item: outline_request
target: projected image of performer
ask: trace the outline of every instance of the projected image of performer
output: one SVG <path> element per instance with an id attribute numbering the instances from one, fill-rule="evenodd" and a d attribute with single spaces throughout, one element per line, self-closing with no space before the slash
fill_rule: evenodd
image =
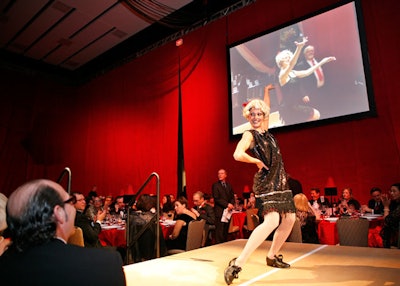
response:
<path id="1" fill-rule="evenodd" d="M 286 125 L 290 124 L 294 124 L 306 121 L 318 120 L 320 117 L 320 112 L 310 104 L 310 98 L 301 83 L 300 79 L 311 75 L 312 74 L 323 65 L 337 59 L 334 57 L 325 57 L 318 63 L 304 70 L 294 70 L 302 50 L 308 40 L 305 36 L 301 42 L 295 42 L 296 46 L 295 52 L 293 53 L 289 50 L 284 50 L 278 53 L 275 59 L 277 64 L 280 69 L 279 74 L 279 84 L 281 88 L 283 98 L 280 107 L 279 112 L 282 119 Z"/>

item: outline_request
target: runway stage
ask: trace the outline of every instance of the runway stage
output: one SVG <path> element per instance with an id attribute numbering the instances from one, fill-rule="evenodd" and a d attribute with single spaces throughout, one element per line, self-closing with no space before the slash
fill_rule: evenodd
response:
<path id="1" fill-rule="evenodd" d="M 362 247 L 331 246 L 325 245 L 292 243 L 286 242 L 281 251 L 285 260 L 291 264 L 290 269 L 279 269 L 266 266 L 265 259 L 266 253 L 272 241 L 265 241 L 250 257 L 239 274 L 239 279 L 235 279 L 232 285 L 297 285 L 338 285 L 342 286 L 361 285 L 377 286 L 382 285 L 400 285 L 400 250 Z M 230 259 L 238 256 L 247 240 L 243 238 L 225 243 L 135 264 L 124 266 L 128 286 L 138 285 L 187 286 L 202 286 L 225 285 L 223 272 Z"/>

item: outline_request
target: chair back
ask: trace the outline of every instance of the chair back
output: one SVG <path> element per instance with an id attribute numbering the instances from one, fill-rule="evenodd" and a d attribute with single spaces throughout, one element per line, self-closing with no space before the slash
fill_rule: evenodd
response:
<path id="1" fill-rule="evenodd" d="M 77 245 L 83 247 L 84 247 L 84 241 L 82 229 L 79 227 L 75 227 L 75 231 L 69 238 L 67 243 L 70 244 Z"/>
<path id="2" fill-rule="evenodd" d="M 399 221 L 398 235 L 398 247 L 400 250 L 400 223 Z"/>
<path id="3" fill-rule="evenodd" d="M 286 241 L 289 242 L 293 242 L 302 243 L 302 234 L 300 220 L 296 218 L 296 219 L 291 232 L 289 236 Z"/>
<path id="4" fill-rule="evenodd" d="M 340 218 L 336 223 L 336 225 L 339 237 L 339 244 L 345 246 L 353 246 L 368 247 L 368 243 L 369 221 L 366 219 Z"/>
<path id="5" fill-rule="evenodd" d="M 259 224 L 259 218 L 257 214 L 258 214 L 258 208 L 253 208 L 251 209 L 247 209 L 246 212 L 246 230 L 249 231 L 253 231 Z"/>
<path id="6" fill-rule="evenodd" d="M 186 251 L 188 251 L 196 249 L 201 247 L 203 239 L 204 228 L 206 220 L 202 219 L 200 220 L 194 220 L 189 222 L 188 229 L 187 240 L 186 247 Z"/>
<path id="7" fill-rule="evenodd" d="M 239 231 L 239 226 L 233 224 L 234 222 L 235 221 L 231 218 L 229 222 L 228 233 L 234 233 Z"/>

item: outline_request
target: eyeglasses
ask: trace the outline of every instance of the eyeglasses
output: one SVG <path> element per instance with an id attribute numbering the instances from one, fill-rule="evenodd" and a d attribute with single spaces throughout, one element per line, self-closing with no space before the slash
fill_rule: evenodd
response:
<path id="1" fill-rule="evenodd" d="M 63 204 L 69 204 L 74 205 L 77 201 L 76 197 L 74 195 L 72 196 L 68 199 L 63 202 Z"/>

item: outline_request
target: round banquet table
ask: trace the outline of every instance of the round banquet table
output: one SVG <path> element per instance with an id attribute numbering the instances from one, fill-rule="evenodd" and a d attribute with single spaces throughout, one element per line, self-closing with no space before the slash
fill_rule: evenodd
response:
<path id="1" fill-rule="evenodd" d="M 125 228 L 120 228 L 114 227 L 116 228 L 102 229 L 102 230 L 99 234 L 99 239 L 102 245 L 107 246 L 126 247 L 126 233 Z"/>
<path id="2" fill-rule="evenodd" d="M 336 226 L 336 222 L 337 221 L 327 219 L 319 221 L 318 226 L 318 230 L 317 230 L 320 243 L 322 244 L 335 245 L 339 244 L 339 237 L 338 232 Z M 384 221 L 382 216 L 380 217 L 376 217 L 369 219 L 368 247 L 383 247 L 383 243 L 380 234 L 380 230 L 382 229 L 383 221 Z"/>
<path id="3" fill-rule="evenodd" d="M 102 245 L 105 246 L 109 246 L 126 247 L 126 233 L 125 228 L 116 227 L 116 226 L 114 227 L 109 227 L 103 228 L 101 232 L 99 234 L 99 239 Z M 171 225 L 160 223 L 164 239 L 168 239 L 169 235 L 172 234 L 174 227 L 175 226 Z"/>

